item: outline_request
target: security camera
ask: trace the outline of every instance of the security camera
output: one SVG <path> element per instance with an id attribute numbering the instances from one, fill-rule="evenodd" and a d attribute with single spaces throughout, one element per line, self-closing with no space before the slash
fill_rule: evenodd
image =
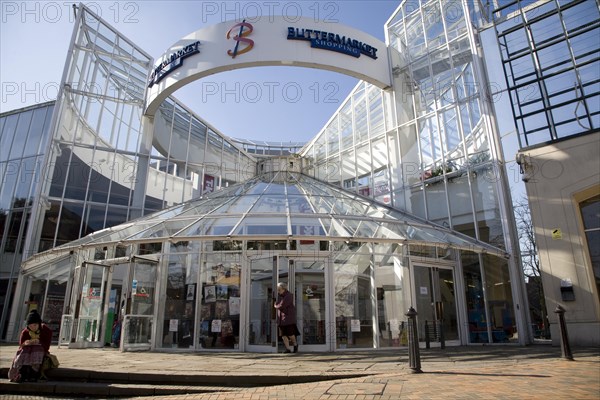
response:
<path id="1" fill-rule="evenodd" d="M 525 163 L 525 155 L 521 153 L 517 153 L 515 157 L 515 160 L 517 164 L 521 166 L 522 165 Z"/>

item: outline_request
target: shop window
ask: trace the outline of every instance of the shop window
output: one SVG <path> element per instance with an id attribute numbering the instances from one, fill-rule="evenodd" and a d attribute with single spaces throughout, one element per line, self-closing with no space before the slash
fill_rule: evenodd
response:
<path id="1" fill-rule="evenodd" d="M 200 348 L 217 349 L 239 349 L 240 321 L 240 299 L 241 265 L 238 254 L 225 255 L 216 253 L 207 255 L 200 271 L 199 291 L 198 295 L 200 299 L 200 316 L 198 340 Z"/>
<path id="2" fill-rule="evenodd" d="M 583 222 L 585 235 L 591 263 L 592 272 L 595 280 L 596 290 L 596 295 L 600 296 L 600 246 L 597 245 L 600 243 L 600 195 L 597 195 L 579 204 Z M 600 297 L 597 297 L 598 304 L 600 302 Z"/>

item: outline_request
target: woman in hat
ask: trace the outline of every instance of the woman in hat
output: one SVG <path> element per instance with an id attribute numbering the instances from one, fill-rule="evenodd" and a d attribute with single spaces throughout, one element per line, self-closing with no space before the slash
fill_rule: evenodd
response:
<path id="1" fill-rule="evenodd" d="M 47 325 L 42 323 L 41 317 L 37 310 L 33 310 L 27 315 L 26 326 L 21 333 L 19 341 L 20 346 L 16 354 L 11 368 L 9 371 L 9 379 L 14 382 L 36 382 L 40 376 L 41 368 L 44 357 L 48 353 L 52 338 L 52 331 Z"/>

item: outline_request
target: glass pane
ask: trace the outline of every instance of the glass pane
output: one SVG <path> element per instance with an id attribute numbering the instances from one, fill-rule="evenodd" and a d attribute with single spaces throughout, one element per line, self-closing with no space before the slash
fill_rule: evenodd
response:
<path id="1" fill-rule="evenodd" d="M 491 325 L 493 342 L 507 342 L 511 341 L 515 342 L 518 340 L 516 323 L 511 288 L 512 284 L 510 280 L 510 275 L 508 269 L 508 263 L 506 260 L 487 255 L 483 255 L 486 281 L 486 295 L 488 300 L 490 325 Z"/>
<path id="2" fill-rule="evenodd" d="M 201 348 L 239 349 L 240 321 L 240 294 L 241 272 L 241 262 L 239 254 L 215 254 L 206 254 L 206 259 L 200 270 L 199 296 L 201 296 L 200 324 L 199 341 Z"/>
<path id="3" fill-rule="evenodd" d="M 363 244 L 352 253 L 339 254 L 334 261 L 334 290 L 336 326 L 336 348 L 370 348 L 374 347 L 373 326 L 373 309 L 371 283 L 371 259 L 368 245 Z"/>
<path id="4" fill-rule="evenodd" d="M 474 195 L 474 201 L 479 229 L 479 239 L 500 248 L 505 248 L 505 241 L 500 214 L 498 199 L 498 195 L 496 189 L 497 184 L 496 182 L 498 178 L 494 175 L 494 165 L 487 165 L 477 169 L 476 174 L 476 178 L 472 183 L 472 187 Z"/>
<path id="5" fill-rule="evenodd" d="M 79 313 L 79 318 L 77 338 L 76 342 L 93 342 L 101 340 L 100 336 L 102 320 L 105 290 L 108 268 L 97 266 L 87 266 L 82 269 L 84 276 L 81 301 Z"/>
<path id="6" fill-rule="evenodd" d="M 11 147 L 12 142 L 15 135 L 15 130 L 17 125 L 19 114 L 13 114 L 9 116 L 1 119 L 5 120 L 3 126 L 2 131 L 0 131 L 0 161 L 5 161 L 11 158 L 16 157 L 10 153 Z"/>
<path id="7" fill-rule="evenodd" d="M 400 252 L 389 254 L 375 254 L 375 270 L 374 272 L 378 313 L 378 321 L 379 343 L 379 347 L 398 347 L 407 345 L 406 318 L 405 313 L 411 305 L 409 277 L 407 266 L 402 265 L 402 256 Z"/>
<path id="8" fill-rule="evenodd" d="M 469 252 L 462 252 L 461 257 L 462 261 L 466 296 L 468 325 L 469 327 L 469 343 L 488 343 L 487 321 L 481 271 L 480 268 L 479 257 L 477 254 Z"/>
<path id="9" fill-rule="evenodd" d="M 419 341 L 425 341 L 428 334 L 431 337 L 433 330 L 433 326 L 437 323 L 435 314 L 435 310 L 433 306 L 434 300 L 432 273 L 431 269 L 427 267 L 415 266 L 414 269 L 414 281 L 416 296 L 415 308 L 418 314 L 417 318 L 418 322 L 418 327 Z"/>
<path id="10" fill-rule="evenodd" d="M 151 316 L 155 313 L 153 307 L 155 299 L 156 283 L 156 271 L 157 265 L 153 263 L 134 262 L 134 271 L 132 285 L 131 314 L 139 316 L 142 315 Z"/>
<path id="11" fill-rule="evenodd" d="M 45 124 L 47 111 L 53 108 L 44 107 L 35 109 L 33 115 L 29 129 L 29 135 L 27 139 L 27 144 L 24 149 L 23 157 L 39 154 L 40 142 L 42 137 L 45 132 L 44 131 Z"/>
<path id="12" fill-rule="evenodd" d="M 326 320 L 325 275 L 324 277 L 325 264 L 321 262 L 295 260 L 295 293 L 297 313 L 297 320 L 298 328 L 301 333 L 301 344 L 307 345 L 312 344 L 325 344 L 327 331 Z"/>
<path id="13" fill-rule="evenodd" d="M 164 313 L 162 347 L 169 348 L 194 348 L 194 335 L 196 292 L 197 286 L 198 258 L 198 254 L 173 254 L 169 256 L 166 285 L 166 299 L 164 305 Z M 172 250 L 176 250 L 175 246 L 172 246 Z M 192 261 L 195 256 L 195 262 Z"/>
<path id="14" fill-rule="evenodd" d="M 250 283 L 249 340 L 249 345 L 264 345 L 271 346 L 275 336 L 274 330 L 275 324 L 275 310 L 273 307 L 273 289 L 274 285 L 273 280 L 273 259 L 269 257 L 253 260 L 251 260 L 250 279 Z"/>
<path id="15" fill-rule="evenodd" d="M 584 229 L 596 229 L 600 228 L 600 196 L 596 196 L 580 203 L 581 212 L 584 225 Z"/>
<path id="16" fill-rule="evenodd" d="M 23 153 L 25 146 L 32 116 L 33 116 L 33 109 L 23 113 L 18 113 L 18 120 L 14 137 L 12 145 L 9 156 L 11 158 L 20 158 Z"/>
<path id="17" fill-rule="evenodd" d="M 444 340 L 458 340 L 458 322 L 456 308 L 455 289 L 453 271 L 448 269 L 438 269 L 436 279 L 439 281 L 437 287 L 439 291 L 436 301 L 440 306 L 436 308 L 438 321 L 443 330 Z"/>

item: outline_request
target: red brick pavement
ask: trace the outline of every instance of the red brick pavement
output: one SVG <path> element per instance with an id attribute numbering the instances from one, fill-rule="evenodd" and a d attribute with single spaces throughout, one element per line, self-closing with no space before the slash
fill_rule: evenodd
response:
<path id="1" fill-rule="evenodd" d="M 439 367 L 424 365 L 422 374 L 399 373 L 378 375 L 370 377 L 302 384 L 242 389 L 234 392 L 156 397 L 152 399 L 175 400 L 229 400 L 311 399 L 330 400 L 404 399 L 466 399 L 470 400 L 505 399 L 591 399 L 600 400 L 600 355 L 572 361 L 559 359 L 523 361 L 517 363 L 508 359 L 506 364 L 496 363 L 492 366 L 479 366 L 472 364 L 466 367 L 457 364 Z"/>

